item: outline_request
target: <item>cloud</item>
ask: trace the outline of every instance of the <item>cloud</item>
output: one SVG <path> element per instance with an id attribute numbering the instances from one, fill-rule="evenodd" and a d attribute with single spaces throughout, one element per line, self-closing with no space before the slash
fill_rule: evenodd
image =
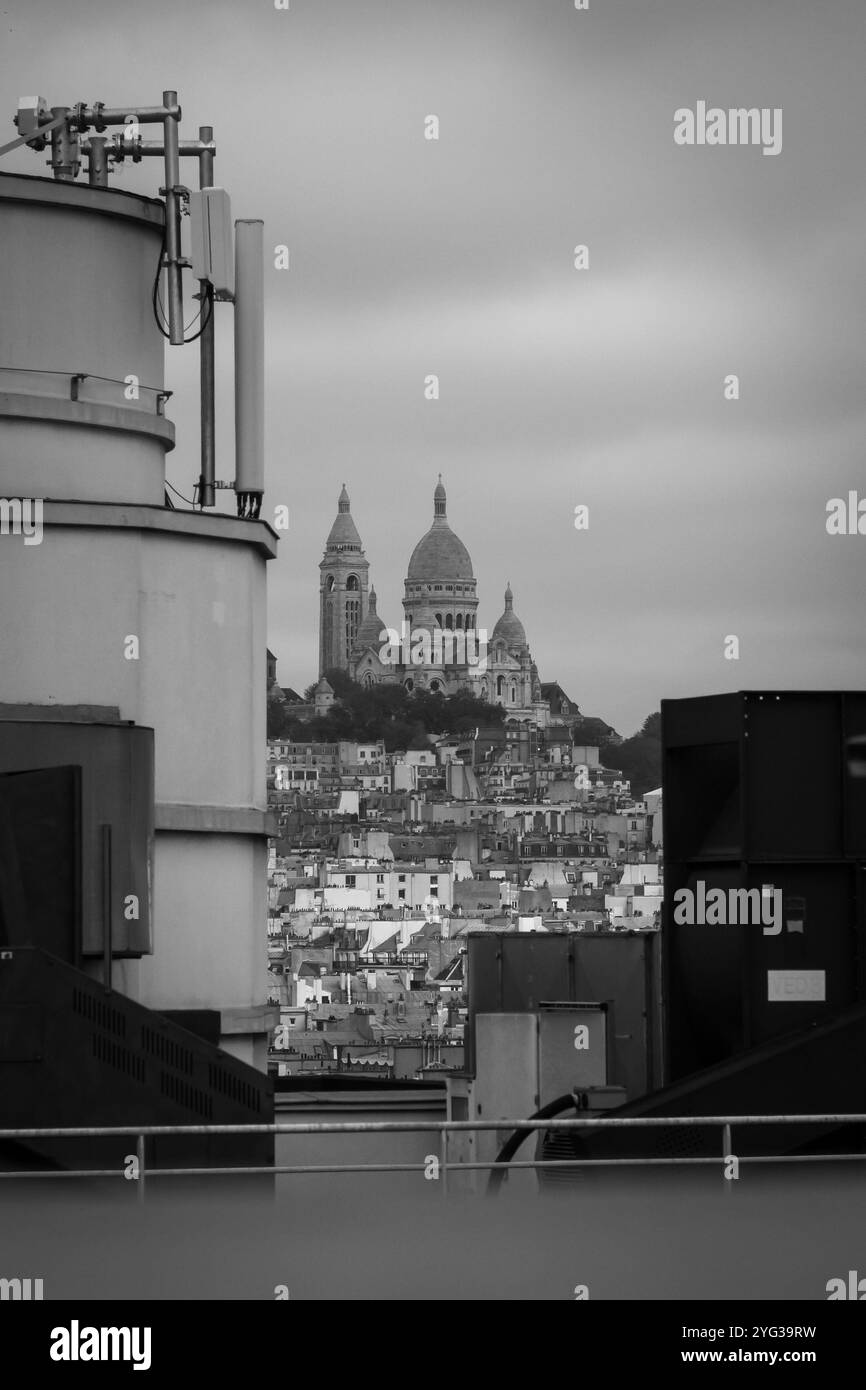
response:
<path id="1" fill-rule="evenodd" d="M 866 93 L 860 74 L 866 19 L 860 0 L 832 0 L 822 7 L 668 0 L 662 5 L 603 4 L 578 14 L 568 2 L 292 1 L 290 12 L 226 3 L 129 7 L 118 26 L 107 0 L 16 6 L 3 60 L 7 103 L 22 90 L 41 90 L 50 100 L 157 101 L 164 87 L 178 87 L 186 131 L 215 126 L 217 179 L 231 190 L 235 216 L 263 216 L 267 245 L 289 244 L 292 270 L 267 272 L 267 507 L 287 501 L 294 521 L 270 570 L 270 638 L 283 682 L 301 688 L 316 676 L 318 562 L 345 478 L 386 619 L 398 623 L 407 557 L 429 524 L 435 475 L 445 474 L 452 524 L 473 554 L 484 624 L 493 626 L 508 578 L 543 679 L 558 679 L 580 704 L 630 732 L 663 696 L 746 685 L 863 685 L 861 539 L 825 536 L 824 502 L 861 483 L 866 362 L 861 237 L 866 203 L 859 171 Z M 784 107 L 784 149 L 774 160 L 751 148 L 677 148 L 672 141 L 674 111 L 703 98 L 714 104 Z M 188 496 L 198 472 L 197 350 L 167 350 L 179 449 L 168 460 L 170 480 Z M 232 477 L 231 309 L 218 306 L 218 477 Z M 156 194 L 157 168 L 126 165 L 117 186 Z M 46 172 L 27 151 L 9 156 L 6 168 Z M 742 636 L 741 662 L 722 661 L 726 633 Z M 740 377 L 740 401 L 725 402 L 721 382 L 732 371 Z M 573 507 L 591 506 L 590 531 L 574 532 Z M 423 377 L 440 375 L 440 401 L 423 400 Z M 440 117 L 440 141 L 423 140 L 424 116 Z M 590 246 L 590 270 L 573 269 L 575 244 Z"/>

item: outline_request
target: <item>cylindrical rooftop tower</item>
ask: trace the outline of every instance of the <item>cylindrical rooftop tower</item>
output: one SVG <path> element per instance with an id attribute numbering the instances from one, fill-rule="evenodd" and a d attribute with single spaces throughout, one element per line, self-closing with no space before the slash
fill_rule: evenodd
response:
<path id="1" fill-rule="evenodd" d="M 159 200 L 61 181 L 0 174 L 0 508 L 0 597 L 0 720 L 114 720 L 153 728 L 155 757 L 153 953 L 114 962 L 114 986 L 156 1010 L 217 1010 L 221 1045 L 264 1068 L 269 1017 L 264 1006 L 267 836 L 265 699 L 266 565 L 276 552 L 276 536 L 263 522 L 175 509 L 165 503 L 165 454 L 174 444 L 174 428 L 164 414 L 163 342 L 150 303 L 163 243 L 164 207 Z M 41 515 L 41 535 L 16 535 L 14 499 L 30 500 L 32 517 Z M 98 979 L 104 964 L 98 957 L 82 963 Z"/>

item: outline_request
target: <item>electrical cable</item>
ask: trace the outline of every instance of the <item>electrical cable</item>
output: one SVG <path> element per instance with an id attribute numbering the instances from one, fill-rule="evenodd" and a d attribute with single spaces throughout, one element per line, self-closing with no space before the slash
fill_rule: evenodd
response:
<path id="1" fill-rule="evenodd" d="M 518 1128 L 513 1133 L 498 1154 L 495 1163 L 502 1166 L 492 1168 L 489 1174 L 486 1195 L 493 1196 L 497 1194 L 507 1173 L 507 1166 L 527 1137 L 537 1132 L 532 1129 Z M 574 1093 L 567 1093 L 544 1106 L 528 1118 L 532 1120 L 552 1119 L 568 1108 L 577 1109 Z"/>
<path id="2" fill-rule="evenodd" d="M 167 479 L 164 484 L 170 488 L 179 498 L 192 508 L 195 508 L 195 503 L 189 500 L 174 487 Z"/>
<path id="3" fill-rule="evenodd" d="M 200 338 L 208 326 L 212 317 L 214 300 L 213 295 L 213 287 L 205 282 L 201 282 L 206 284 L 205 295 L 208 307 L 208 314 L 206 319 L 202 323 L 201 327 L 198 332 L 191 337 L 184 340 L 184 343 L 191 343 Z M 196 315 L 192 321 L 195 322 Z M 200 308 L 199 315 L 202 312 Z"/>
<path id="4" fill-rule="evenodd" d="M 166 338 L 171 337 L 160 321 L 158 309 L 158 300 L 160 276 L 163 268 L 162 261 L 166 246 L 166 234 L 164 229 L 151 296 L 154 319 L 159 332 Z"/>
<path id="5" fill-rule="evenodd" d="M 154 320 L 159 331 L 166 339 L 170 339 L 170 333 L 164 326 L 166 320 L 159 296 L 159 285 L 166 245 L 166 235 L 164 230 L 151 297 Z M 208 313 L 197 333 L 188 338 L 184 337 L 182 346 L 198 340 L 206 330 L 212 318 L 214 301 L 213 287 L 206 282 L 202 282 L 205 286 L 204 293 L 208 308 Z M 198 312 L 184 329 L 184 334 L 202 314 L 203 303 Z"/>

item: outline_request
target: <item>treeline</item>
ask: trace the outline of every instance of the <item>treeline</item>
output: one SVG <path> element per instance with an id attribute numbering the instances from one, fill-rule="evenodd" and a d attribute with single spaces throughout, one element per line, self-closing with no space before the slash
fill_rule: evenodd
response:
<path id="1" fill-rule="evenodd" d="M 619 770 L 630 780 L 632 793 L 640 799 L 646 792 L 661 786 L 661 716 L 659 711 L 647 717 L 640 730 L 631 737 L 621 741 L 607 740 L 600 745 L 600 757 L 603 765 Z"/>
<path id="2" fill-rule="evenodd" d="M 445 695 L 422 690 L 409 692 L 401 685 L 362 686 L 340 671 L 328 671 L 327 678 L 334 691 L 335 703 L 326 715 L 300 720 L 275 686 L 268 698 L 268 737 L 300 742 L 374 741 L 382 739 L 387 751 L 429 748 L 429 735 L 464 734 L 479 726 L 502 723 L 506 711 L 500 705 L 481 701 L 469 694 Z M 613 728 L 597 717 L 578 717 L 571 726 L 575 742 L 599 746 L 602 765 L 622 771 L 637 798 L 661 784 L 660 712 L 648 716 L 638 732 L 628 739 L 621 739 Z M 313 703 L 315 686 L 310 686 L 304 693 L 305 702 Z"/>
<path id="3" fill-rule="evenodd" d="M 461 734 L 480 726 L 501 723 L 505 713 L 500 706 L 483 702 L 468 694 L 445 695 L 426 691 L 407 692 L 401 685 L 361 686 L 341 671 L 328 671 L 327 678 L 334 691 L 335 703 L 326 715 L 303 721 L 292 715 L 292 706 L 272 695 L 268 702 L 268 737 L 300 742 L 373 741 L 382 739 L 388 752 L 405 749 L 423 749 L 430 747 L 428 735 Z M 305 700 L 312 702 L 315 687 L 311 685 L 305 693 Z"/>

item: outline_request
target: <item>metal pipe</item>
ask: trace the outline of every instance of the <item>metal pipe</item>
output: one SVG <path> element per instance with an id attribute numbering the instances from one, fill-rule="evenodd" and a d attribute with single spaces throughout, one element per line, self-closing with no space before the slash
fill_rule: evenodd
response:
<path id="1" fill-rule="evenodd" d="M 138 1135 L 136 1144 L 138 1168 L 138 1203 L 143 1204 L 145 1200 L 145 1185 L 146 1181 L 145 1160 L 145 1138 L 142 1134 Z"/>
<path id="2" fill-rule="evenodd" d="M 732 1141 L 730 1124 L 724 1124 L 722 1128 L 722 1151 L 723 1165 L 726 1166 L 731 1153 L 731 1147 Z M 733 1190 L 732 1183 L 723 1167 L 723 1177 L 725 1181 L 725 1188 L 726 1194 L 730 1194 Z"/>
<path id="3" fill-rule="evenodd" d="M 88 178 L 90 186 L 104 188 L 108 187 L 108 163 L 106 151 L 107 139 L 103 136 L 95 136 L 84 142 L 89 161 L 88 168 Z"/>
<path id="4" fill-rule="evenodd" d="M 210 142 L 210 148 L 203 148 L 201 140 L 178 140 L 178 153 L 180 157 L 194 157 L 199 158 L 204 154 L 215 153 L 215 142 Z M 141 140 L 136 147 L 138 152 L 145 156 L 163 155 L 165 151 L 165 141 L 147 141 Z"/>
<path id="5" fill-rule="evenodd" d="M 206 281 L 200 281 L 201 311 L 207 318 L 199 340 L 200 346 L 200 440 L 201 472 L 199 482 L 199 505 L 201 509 L 215 506 L 215 337 L 213 289 Z"/>
<path id="6" fill-rule="evenodd" d="M 85 126 L 93 125 L 97 130 L 109 125 L 125 125 L 133 117 L 141 124 L 152 124 L 163 123 L 169 115 L 179 122 L 182 114 L 181 108 L 177 103 L 177 92 L 163 92 L 163 106 L 135 108 L 130 107 L 118 108 L 106 108 L 100 103 L 96 103 L 91 107 L 84 107 L 83 116 Z M 171 101 L 166 101 L 169 96 Z"/>
<path id="7" fill-rule="evenodd" d="M 273 1135 L 440 1132 L 444 1127 L 450 1132 L 514 1129 L 565 1130 L 587 1128 L 695 1127 L 760 1124 L 823 1124 L 866 1123 L 866 1114 L 854 1113 L 749 1116 L 611 1117 L 531 1120 L 514 1118 L 489 1120 L 441 1121 L 310 1122 L 301 1123 L 142 1126 L 138 1125 L 103 1127 L 42 1127 L 0 1129 L 0 1139 L 51 1138 L 69 1138 L 230 1134 L 235 1135 L 269 1134 Z M 719 1159 L 714 1157 L 705 1160 L 716 1165 Z"/>
<path id="8" fill-rule="evenodd" d="M 198 142 L 184 142 L 184 145 L 199 146 L 196 151 L 199 155 L 199 188 L 213 187 L 213 161 L 215 153 L 215 145 L 213 137 L 213 128 L 209 126 L 200 126 Z M 187 153 L 194 153 L 191 148 Z"/>
<path id="9" fill-rule="evenodd" d="M 201 414 L 200 437 L 201 469 L 199 484 L 199 505 L 201 509 L 215 506 L 215 334 L 213 289 L 204 281 L 200 281 L 202 315 L 208 314 L 200 339 L 200 400 Z M 215 150 L 212 126 L 199 127 L 199 188 L 213 187 L 213 163 Z"/>
<path id="10" fill-rule="evenodd" d="M 180 207 L 177 189 L 179 182 L 178 128 L 180 109 L 177 105 L 177 94 L 173 91 L 163 91 L 164 108 L 163 119 L 165 154 L 165 258 L 169 331 L 170 343 L 180 346 L 184 340 L 182 289 L 182 273 L 180 265 Z"/>
<path id="11" fill-rule="evenodd" d="M 238 515 L 257 519 L 260 513 L 264 482 L 264 321 L 263 284 L 264 274 L 263 223 L 260 219 L 235 221 L 235 481 Z"/>
<path id="12" fill-rule="evenodd" d="M 78 136 L 71 131 L 69 121 L 69 107 L 58 106 L 51 108 L 53 120 L 62 122 L 51 131 L 51 166 L 55 180 L 75 180 L 80 169 Z"/>
<path id="13" fill-rule="evenodd" d="M 235 1167 L 215 1167 L 155 1168 L 148 1171 L 148 1178 L 195 1176 L 278 1176 L 283 1175 L 402 1172 L 423 1172 L 427 1163 L 407 1164 L 279 1165 L 254 1165 Z M 588 1159 L 554 1160 L 515 1160 L 508 1165 L 509 1169 L 652 1167 L 661 1166 L 704 1166 L 717 1164 L 717 1158 L 684 1156 L 673 1158 Z M 35 1179 L 116 1178 L 124 1176 L 121 1168 L 98 1170 L 55 1169 L 45 1170 L 0 1170 L 0 1180 L 16 1178 Z M 866 1154 L 809 1154 L 744 1156 L 740 1161 L 749 1164 L 783 1164 L 835 1162 L 865 1162 Z M 487 1171 L 497 1168 L 496 1160 L 453 1164 L 449 1167 L 460 1172 Z"/>

